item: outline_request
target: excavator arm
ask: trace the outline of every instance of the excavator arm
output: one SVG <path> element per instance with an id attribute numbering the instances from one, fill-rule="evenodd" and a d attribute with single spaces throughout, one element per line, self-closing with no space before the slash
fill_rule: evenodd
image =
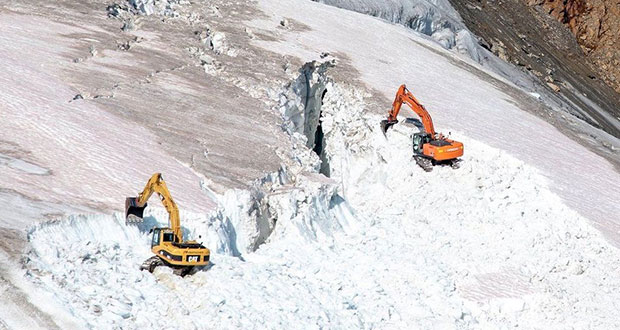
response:
<path id="1" fill-rule="evenodd" d="M 147 205 L 147 202 L 153 193 L 157 193 L 162 203 L 168 212 L 170 225 L 175 237 L 175 242 L 182 242 L 182 234 L 178 207 L 172 198 L 164 180 L 163 179 L 161 173 L 155 173 L 149 180 L 141 193 L 139 193 L 138 197 L 129 197 L 126 199 L 125 212 L 125 217 L 127 222 L 143 222 L 143 212 Z"/>
<path id="2" fill-rule="evenodd" d="M 424 106 L 420 103 L 406 87 L 404 83 L 399 88 L 397 92 L 391 109 L 386 120 L 381 121 L 381 126 L 384 133 L 392 126 L 398 122 L 397 117 L 404 102 L 421 118 L 424 129 L 432 137 L 436 136 L 431 116 L 426 110 Z"/>

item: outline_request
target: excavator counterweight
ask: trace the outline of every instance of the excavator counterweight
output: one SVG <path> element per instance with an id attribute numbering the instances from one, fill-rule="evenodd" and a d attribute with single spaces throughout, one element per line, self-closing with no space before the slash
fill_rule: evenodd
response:
<path id="1" fill-rule="evenodd" d="M 414 156 L 416 163 L 422 167 L 425 171 L 431 171 L 433 166 L 439 164 L 447 164 L 454 168 L 458 168 L 460 160 L 457 158 L 462 156 L 464 147 L 461 142 L 455 141 L 435 132 L 433 122 L 431 116 L 425 108 L 403 84 L 399 87 L 387 118 L 380 123 L 382 131 L 386 136 L 387 130 L 394 125 L 398 123 L 397 117 L 400 111 L 402 104 L 406 103 L 421 119 L 422 124 L 424 128 L 424 132 L 413 134 L 412 139 Z"/>

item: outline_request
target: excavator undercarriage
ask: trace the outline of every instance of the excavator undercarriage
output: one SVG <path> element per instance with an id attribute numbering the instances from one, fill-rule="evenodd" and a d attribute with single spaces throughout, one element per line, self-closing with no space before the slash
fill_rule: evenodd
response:
<path id="1" fill-rule="evenodd" d="M 144 261 L 140 267 L 140 270 L 147 270 L 152 273 L 156 267 L 164 265 L 163 261 L 157 256 L 152 256 Z"/>
<path id="2" fill-rule="evenodd" d="M 179 266 L 180 267 L 165 263 L 160 257 L 156 256 L 152 256 L 144 261 L 140 267 L 140 270 L 145 270 L 153 273 L 156 267 L 163 266 L 167 266 L 172 269 L 175 275 L 183 277 L 191 273 L 194 269 L 194 267 Z"/>
<path id="3" fill-rule="evenodd" d="M 418 156 L 414 155 L 413 157 L 417 165 L 421 167 L 424 171 L 429 172 L 433 171 L 434 166 L 442 165 L 446 165 L 452 167 L 450 168 L 456 169 L 460 168 L 461 159 L 459 159 L 444 161 L 436 161 L 430 158 L 422 156 Z"/>
<path id="4" fill-rule="evenodd" d="M 442 139 L 438 139 L 432 140 L 429 134 L 424 132 L 422 133 L 416 133 L 412 135 L 413 157 L 418 165 L 427 172 L 431 172 L 434 166 L 442 165 L 446 165 L 456 169 L 460 168 L 461 159 L 457 158 L 452 158 L 452 156 L 445 156 L 447 157 L 437 156 L 436 158 L 429 156 L 424 153 L 424 145 L 428 144 L 433 147 L 443 148 L 450 147 L 447 149 L 438 149 L 437 154 L 443 154 L 444 150 L 457 149 L 451 151 L 460 151 L 459 146 L 455 146 L 450 140 Z"/>

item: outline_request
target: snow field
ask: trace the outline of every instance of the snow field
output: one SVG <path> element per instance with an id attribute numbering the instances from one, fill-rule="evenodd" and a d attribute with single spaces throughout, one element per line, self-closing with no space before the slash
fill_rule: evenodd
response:
<path id="1" fill-rule="evenodd" d="M 26 278 L 56 298 L 86 328 L 235 328 L 418 328 L 422 329 L 455 328 L 619 328 L 615 313 L 620 289 L 613 279 L 620 263 L 613 248 L 583 218 L 564 205 L 564 201 L 607 229 L 616 208 L 613 203 L 616 173 L 610 173 L 609 166 L 539 120 L 528 116 L 496 87 L 451 62 L 459 60 L 404 28 L 389 26 L 378 20 L 339 12 L 312 3 L 263 1 L 258 5 L 270 14 L 248 24 L 259 33 L 274 29 L 284 16 L 289 18 L 293 28 L 277 30 L 276 37 L 253 41 L 270 50 L 306 59 L 327 51 L 360 71 L 363 82 L 389 97 L 403 78 L 432 112 L 438 129 L 465 143 L 466 152 L 462 169 L 438 168 L 427 174 L 411 161 L 411 127 L 400 123 L 384 138 L 377 126 L 386 109 L 369 109 L 365 93 L 318 78 L 328 91 L 321 103 L 325 149 L 320 158 L 305 146 L 319 117 L 316 101 L 309 121 L 288 118 L 293 149 L 279 145 L 275 150 L 282 159 L 281 170 L 257 181 L 252 190 L 230 190 L 219 196 L 208 190 L 208 179 L 161 151 L 155 136 L 91 106 L 70 102 L 77 91 L 62 86 L 57 78 L 36 68 L 50 60 L 47 46 L 23 56 L 31 66 L 10 57 L 5 62 L 8 89 L 0 96 L 9 106 L 4 128 L 14 145 L 35 145 L 32 158 L 0 157 L 5 182 L 14 182 L 19 193 L 50 196 L 49 201 L 68 204 L 85 196 L 96 196 L 89 207 L 109 208 L 123 203 L 115 197 L 132 191 L 146 172 L 163 171 L 181 208 L 182 223 L 188 236 L 203 242 L 213 251 L 212 266 L 184 279 L 173 275 L 169 269 L 160 268 L 152 275 L 137 268 L 150 254 L 149 227 L 166 221 L 166 212 L 156 206 L 148 209 L 146 223 L 141 228 L 125 226 L 121 215 L 77 215 L 33 227 L 29 234 L 30 250 L 25 257 Z M 262 96 L 269 86 L 249 85 L 242 75 L 236 86 Z M 562 162 L 568 149 L 584 156 L 569 166 Z M 135 141 L 148 156 L 136 158 L 126 141 Z M 328 160 L 331 179 L 318 174 L 321 158 Z M 18 48 L 33 39 L 26 36 L 5 42 Z M 134 1 L 146 4 L 177 4 L 181 1 Z M 25 86 L 38 91 L 36 101 L 28 98 Z M 127 172 L 128 158 L 142 165 Z M 24 182 L 23 173 L 42 175 Z M 213 35 L 214 51 L 222 40 Z M 25 127 L 34 132 L 34 137 L 22 134 Z M 32 186 L 49 187 L 46 191 L 32 190 Z M 298 104 L 302 95 L 292 95 Z M 71 160 L 57 165 L 59 159 Z"/>
<path id="2" fill-rule="evenodd" d="M 19 15 L 5 15 L 0 25 L 6 32 L 0 39 L 4 46 L 0 52 L 0 66 L 5 74 L 0 77 L 0 101 L 3 105 L 0 116 L 0 131 L 4 133 L 0 143 L 0 181 L 5 182 L 7 188 L 25 196 L 32 196 L 50 203 L 65 205 L 69 212 L 113 209 L 118 202 L 115 197 L 120 193 L 126 196 L 135 195 L 138 190 L 154 172 L 162 172 L 175 196 L 177 201 L 196 212 L 207 212 L 215 208 L 215 202 L 202 194 L 196 176 L 191 169 L 170 156 L 159 143 L 158 137 L 147 129 L 120 117 L 115 116 L 91 103 L 72 99 L 78 92 L 62 80 L 60 75 L 51 73 L 46 69 L 61 61 L 58 55 L 71 50 L 56 32 L 83 34 L 83 29 L 51 22 L 34 16 L 29 20 L 22 19 Z"/>
<path id="3" fill-rule="evenodd" d="M 394 23 L 400 24 L 429 37 L 446 49 L 454 49 L 461 54 L 465 54 L 478 63 L 485 64 L 490 61 L 488 53 L 478 43 L 475 36 L 467 29 L 460 16 L 447 0 L 394 0 L 386 1 L 364 0 L 349 1 L 335 0 L 321 0 L 317 2 L 381 18 Z"/>
<path id="4" fill-rule="evenodd" d="M 219 197 L 220 209 L 209 216 L 182 212 L 182 223 L 186 232 L 212 249 L 212 267 L 182 279 L 163 267 L 151 274 L 138 271 L 139 264 L 150 255 L 147 227 L 167 221 L 164 209 L 149 208 L 143 228 L 127 227 L 119 216 L 78 216 L 34 228 L 29 236 L 32 246 L 27 265 L 31 279 L 57 296 L 87 327 L 165 328 L 170 326 L 201 329 L 222 328 L 436 328 L 459 329 L 523 327 L 528 328 L 564 328 L 569 324 L 581 327 L 617 328 L 617 321 L 609 318 L 617 307 L 619 291 L 611 278 L 620 263 L 607 242 L 579 216 L 548 190 L 548 181 L 534 169 L 506 153 L 470 139 L 454 130 L 453 137 L 465 143 L 466 151 L 461 169 L 438 167 L 428 174 L 411 161 L 409 136 L 415 128 L 401 122 L 384 137 L 378 128 L 380 117 L 367 111 L 362 92 L 327 81 L 322 111 L 326 150 L 332 175 L 330 179 L 318 175 L 317 156 L 310 153 L 301 134 L 292 133 L 294 158 L 284 159 L 281 170 L 257 182 L 256 191 L 232 190 Z M 445 132 L 445 127 L 438 121 L 436 126 Z"/>

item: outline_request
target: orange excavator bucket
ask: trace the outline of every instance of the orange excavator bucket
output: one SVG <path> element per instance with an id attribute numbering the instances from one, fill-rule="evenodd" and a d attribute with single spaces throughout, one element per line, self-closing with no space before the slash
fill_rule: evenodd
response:
<path id="1" fill-rule="evenodd" d="M 144 210 L 147 206 L 146 202 L 143 206 L 139 206 L 137 202 L 138 198 L 136 197 L 127 197 L 125 205 L 125 214 L 126 224 L 136 223 L 140 223 L 144 221 L 143 216 Z"/>
<path id="2" fill-rule="evenodd" d="M 398 122 L 398 120 L 393 120 L 385 119 L 380 122 L 380 124 L 383 134 L 386 135 L 387 130 Z"/>

